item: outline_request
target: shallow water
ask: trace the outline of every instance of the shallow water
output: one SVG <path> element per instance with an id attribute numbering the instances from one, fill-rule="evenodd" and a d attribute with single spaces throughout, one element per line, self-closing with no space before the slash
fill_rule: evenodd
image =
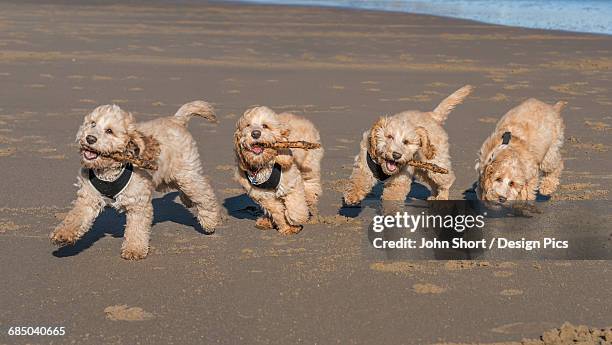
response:
<path id="1" fill-rule="evenodd" d="M 273 4 L 304 5 L 355 8 L 426 14 L 474 20 L 489 23 L 511 26 L 607 34 L 612 34 L 612 1 L 607 0 L 444 0 L 302 0 L 241 0 L 245 2 Z"/>

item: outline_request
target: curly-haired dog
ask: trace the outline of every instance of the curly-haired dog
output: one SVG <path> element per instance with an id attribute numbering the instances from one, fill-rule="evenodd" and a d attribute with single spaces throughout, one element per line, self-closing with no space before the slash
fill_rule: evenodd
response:
<path id="1" fill-rule="evenodd" d="M 476 189 L 478 199 L 500 203 L 515 200 L 535 200 L 537 188 L 543 195 L 549 195 L 557 189 L 559 182 L 559 178 L 563 168 L 563 162 L 560 151 L 564 140 L 564 124 L 560 114 L 566 103 L 558 102 L 552 106 L 532 98 L 527 100 L 504 115 L 498 123 L 493 134 L 488 137 L 481 147 L 475 168 L 478 172 L 479 178 Z"/>
<path id="2" fill-rule="evenodd" d="M 368 130 L 363 133 L 359 154 L 355 158 L 354 166 L 349 183 L 344 192 L 344 202 L 349 205 L 355 205 L 362 201 L 378 181 L 384 182 L 383 200 L 403 201 L 409 193 L 413 176 L 419 180 L 429 185 L 432 193 L 430 199 L 446 200 L 449 196 L 449 190 L 455 179 L 450 160 L 448 137 L 442 125 L 450 112 L 467 97 L 472 90 L 472 86 L 466 85 L 444 99 L 432 112 L 410 111 L 402 112 L 390 117 L 382 117 Z M 407 164 L 412 159 L 432 163 L 448 170 L 449 174 L 440 174 L 412 167 Z"/>
<path id="3" fill-rule="evenodd" d="M 296 234 L 302 229 L 301 224 L 307 221 L 310 215 L 316 215 L 318 200 L 322 193 L 320 178 L 320 165 L 324 152 L 322 148 L 308 150 L 300 149 L 276 149 L 263 146 L 277 142 L 301 140 L 320 144 L 319 132 L 311 122 L 301 117 L 288 113 L 277 114 L 269 108 L 261 106 L 247 110 L 237 123 L 234 135 L 235 155 L 237 164 L 236 179 L 244 188 L 249 196 L 263 208 L 265 214 L 256 221 L 256 227 L 264 229 L 276 228 L 282 234 Z"/>
<path id="4" fill-rule="evenodd" d="M 188 207 L 194 207 L 199 223 L 208 231 L 213 232 L 219 218 L 217 201 L 209 183 L 203 175 L 196 143 L 187 129 L 187 123 L 194 114 L 215 121 L 212 106 L 202 100 L 184 104 L 173 117 L 161 118 L 146 122 L 137 123 L 132 115 L 115 105 L 99 106 L 86 116 L 77 134 L 76 140 L 81 152 L 81 167 L 78 177 L 78 191 L 74 207 L 50 236 L 53 243 L 60 245 L 72 245 L 88 231 L 96 218 L 105 206 L 111 206 L 126 213 L 127 221 L 121 255 L 124 259 L 141 259 L 147 256 L 149 248 L 149 235 L 153 217 L 152 194 L 154 190 L 179 189 L 181 201 Z M 119 162 L 107 157 L 115 153 L 124 153 L 155 164 L 158 170 L 150 171 L 131 164 Z"/>

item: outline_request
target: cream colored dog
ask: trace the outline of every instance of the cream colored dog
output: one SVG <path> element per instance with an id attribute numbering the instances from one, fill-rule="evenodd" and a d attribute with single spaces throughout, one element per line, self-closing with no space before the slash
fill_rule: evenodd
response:
<path id="1" fill-rule="evenodd" d="M 451 168 L 448 137 L 442 125 L 447 118 L 449 113 L 469 95 L 472 90 L 471 86 L 467 85 L 456 91 L 445 99 L 432 112 L 410 111 L 402 112 L 390 117 L 382 117 L 375 123 L 371 129 L 364 132 L 360 145 L 360 152 L 355 158 L 354 166 L 348 186 L 344 192 L 344 202 L 349 205 L 355 205 L 362 201 L 378 181 L 384 182 L 383 200 L 403 201 L 409 193 L 413 176 L 420 181 L 429 185 L 431 189 L 431 199 L 447 200 L 449 196 L 449 189 L 455 180 L 455 176 Z M 416 169 L 406 164 L 412 159 L 432 163 L 449 170 L 448 174 L 434 173 L 428 170 Z"/>
<path id="2" fill-rule="evenodd" d="M 475 168 L 478 172 L 479 178 L 476 190 L 479 199 L 499 203 L 515 200 L 535 200 L 538 189 L 543 195 L 550 195 L 558 188 L 560 175 L 563 169 L 563 162 L 560 151 L 564 140 L 564 124 L 560 114 L 567 102 L 558 102 L 553 106 L 532 98 L 527 100 L 504 115 L 498 123 L 493 134 L 488 137 L 481 147 Z"/>
<path id="3" fill-rule="evenodd" d="M 244 188 L 249 196 L 263 208 L 265 215 L 256 221 L 256 227 L 263 229 L 277 228 L 280 233 L 285 235 L 298 233 L 311 214 L 316 216 L 318 200 L 322 193 L 320 178 L 320 165 L 324 152 L 322 148 L 309 150 L 297 149 L 276 149 L 264 147 L 264 144 L 271 144 L 282 141 L 296 141 L 301 140 L 320 144 L 319 132 L 310 121 L 298 116 L 287 113 L 278 114 L 266 107 L 256 107 L 246 111 L 238 121 L 234 135 L 235 154 L 237 166 L 236 179 Z"/>
<path id="4" fill-rule="evenodd" d="M 124 259 L 141 259 L 147 256 L 149 248 L 149 235 L 153 217 L 152 194 L 154 190 L 178 189 L 183 203 L 188 207 L 195 207 L 198 221 L 206 230 L 213 232 L 219 218 L 217 201 L 209 183 L 203 175 L 196 143 L 186 128 L 189 120 L 194 114 L 215 121 L 212 107 L 204 101 L 195 101 L 184 105 L 173 116 L 136 124 L 134 116 L 115 105 L 99 106 L 86 116 L 77 134 L 76 139 L 81 148 L 81 168 L 78 175 L 78 191 L 74 207 L 51 235 L 52 242 L 58 245 L 72 245 L 88 231 L 96 218 L 106 205 L 126 213 L 127 221 L 121 255 Z M 128 154 L 158 166 L 157 170 L 151 171 L 107 158 L 112 153 Z"/>

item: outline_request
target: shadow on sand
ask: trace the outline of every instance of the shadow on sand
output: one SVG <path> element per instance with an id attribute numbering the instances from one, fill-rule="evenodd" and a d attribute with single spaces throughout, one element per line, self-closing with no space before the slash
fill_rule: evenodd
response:
<path id="1" fill-rule="evenodd" d="M 57 257 L 67 257 L 77 255 L 90 247 L 100 239 L 108 235 L 117 238 L 123 237 L 126 220 L 125 214 L 120 213 L 108 206 L 98 217 L 91 228 L 75 245 L 62 247 L 54 251 L 53 255 Z M 201 226 L 191 212 L 181 204 L 174 201 L 179 192 L 173 192 L 152 200 L 154 212 L 153 226 L 159 223 L 170 222 L 192 227 L 201 234 L 208 234 Z"/>
<path id="2" fill-rule="evenodd" d="M 346 217 L 354 218 L 360 215 L 363 209 L 369 206 L 376 207 L 380 205 L 380 200 L 383 189 L 383 183 L 378 183 L 359 206 L 344 206 L 339 210 L 339 214 Z M 405 201 L 409 201 L 412 199 L 426 200 L 431 194 L 430 190 L 425 186 L 417 182 L 413 181 L 411 185 L 411 189 Z"/>

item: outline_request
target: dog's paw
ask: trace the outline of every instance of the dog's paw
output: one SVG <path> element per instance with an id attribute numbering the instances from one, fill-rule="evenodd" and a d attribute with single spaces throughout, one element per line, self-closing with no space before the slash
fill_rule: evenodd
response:
<path id="1" fill-rule="evenodd" d="M 293 225 L 289 225 L 285 227 L 279 229 L 278 232 L 283 235 L 293 235 L 299 233 L 303 228 L 303 226 L 299 225 L 295 226 Z"/>
<path id="2" fill-rule="evenodd" d="M 541 186 L 540 184 L 539 190 L 540 194 L 547 196 L 549 196 L 553 194 L 557 189 L 559 183 L 558 180 L 556 181 L 542 181 Z"/>
<path id="3" fill-rule="evenodd" d="M 427 199 L 428 200 L 448 200 L 449 198 L 448 194 L 444 195 L 429 196 Z"/>
<path id="4" fill-rule="evenodd" d="M 129 248 L 124 248 L 121 253 L 121 257 L 124 259 L 129 260 L 138 260 L 143 259 L 147 256 L 148 252 L 148 250 L 147 249 L 135 248 L 131 248 L 127 247 Z"/>
<path id="5" fill-rule="evenodd" d="M 62 247 L 60 246 L 74 245 L 78 239 L 75 231 L 71 231 L 65 228 L 61 228 L 51 232 L 50 239 L 53 244 Z"/>
<path id="6" fill-rule="evenodd" d="M 352 193 L 345 193 L 345 194 L 343 197 L 343 202 L 345 206 L 358 206 L 360 203 L 361 201 L 362 200 Z"/>
<path id="7" fill-rule="evenodd" d="M 261 217 L 256 220 L 255 227 L 258 229 L 264 230 L 268 230 L 273 228 L 273 224 L 270 218 L 266 217 Z"/>
<path id="8" fill-rule="evenodd" d="M 217 213 L 207 212 L 198 212 L 197 219 L 206 234 L 213 234 L 216 228 L 220 222 L 220 217 Z"/>

